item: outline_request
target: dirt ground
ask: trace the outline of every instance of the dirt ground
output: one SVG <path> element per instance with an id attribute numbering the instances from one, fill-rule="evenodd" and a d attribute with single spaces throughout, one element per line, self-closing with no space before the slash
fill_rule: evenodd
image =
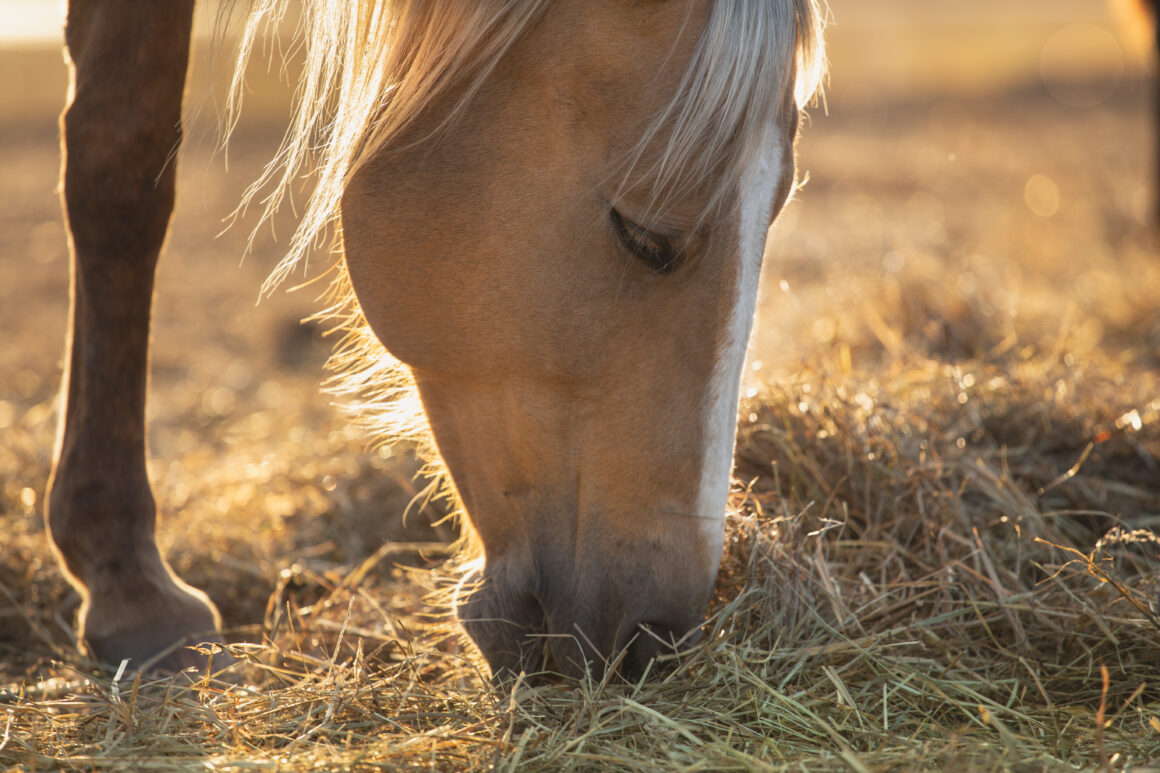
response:
<path id="1" fill-rule="evenodd" d="M 904 349 L 921 349 L 947 361 L 1027 348 L 1043 351 L 1069 341 L 1068 351 L 1121 352 L 1118 378 L 1155 380 L 1160 374 L 1160 253 L 1150 222 L 1154 163 L 1148 80 L 1131 73 L 1117 79 L 1103 75 L 1051 86 L 1036 78 L 950 94 L 871 92 L 836 84 L 827 114 L 816 108 L 804 130 L 799 161 L 810 180 L 778 224 L 766 264 L 753 378 L 787 378 L 812 358 L 836 355 L 872 372 Z M 395 524 L 419 487 L 411 459 L 372 449 L 318 390 L 328 346 L 317 325 L 299 322 L 313 310 L 317 285 L 255 303 L 261 281 L 278 256 L 278 242 L 264 230 L 243 265 L 244 227 L 224 230 L 225 220 L 281 130 L 261 109 L 242 125 L 230 149 L 228 174 L 204 115 L 180 161 L 179 206 L 157 283 L 150 420 L 151 475 L 162 514 L 159 538 L 178 572 L 216 599 L 229 625 L 245 636 L 261 619 L 282 570 L 323 572 L 356 564 L 387 538 L 430 538 L 422 529 L 401 534 Z M 0 105 L 0 685 L 50 672 L 50 660 L 69 657 L 75 596 L 56 571 L 41 526 L 42 499 L 50 462 L 67 308 L 68 268 L 56 186 L 58 158 L 52 90 L 60 84 L 59 58 L 52 52 L 3 53 L 3 78 L 20 79 L 27 103 Z M 417 590 L 394 570 L 384 570 L 380 597 L 401 615 L 414 614 Z"/>

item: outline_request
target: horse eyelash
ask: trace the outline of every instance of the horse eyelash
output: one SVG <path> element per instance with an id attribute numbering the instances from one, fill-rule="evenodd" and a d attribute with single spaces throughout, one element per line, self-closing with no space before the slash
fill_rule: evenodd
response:
<path id="1" fill-rule="evenodd" d="M 677 266 L 679 256 L 668 238 L 650 231 L 627 219 L 617 209 L 611 208 L 610 217 L 618 240 L 634 257 L 643 262 L 659 274 L 666 275 L 671 274 Z"/>

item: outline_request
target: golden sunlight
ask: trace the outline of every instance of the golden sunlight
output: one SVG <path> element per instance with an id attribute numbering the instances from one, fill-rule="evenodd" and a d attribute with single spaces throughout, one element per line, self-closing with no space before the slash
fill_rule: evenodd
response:
<path id="1" fill-rule="evenodd" d="M 0 18 L 3 22 L 0 26 L 0 46 L 50 42 L 60 40 L 65 14 L 65 5 L 63 1 L 43 0 L 0 0 Z"/>

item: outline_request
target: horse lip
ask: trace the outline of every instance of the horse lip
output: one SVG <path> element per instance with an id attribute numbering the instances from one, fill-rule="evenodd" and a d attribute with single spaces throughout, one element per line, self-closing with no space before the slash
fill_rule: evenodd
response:
<path id="1" fill-rule="evenodd" d="M 595 597 L 579 588 L 544 587 L 535 572 L 519 565 L 496 560 L 483 568 L 484 580 L 457 610 L 464 627 L 488 661 L 497 683 L 505 683 L 523 673 L 530 684 L 554 681 L 558 678 L 575 679 L 590 674 L 599 677 L 614 669 L 626 677 L 645 672 L 652 660 L 668 660 L 670 655 L 690 647 L 703 637 L 700 630 L 705 608 L 661 599 L 653 603 L 638 598 L 635 602 L 597 593 Z"/>

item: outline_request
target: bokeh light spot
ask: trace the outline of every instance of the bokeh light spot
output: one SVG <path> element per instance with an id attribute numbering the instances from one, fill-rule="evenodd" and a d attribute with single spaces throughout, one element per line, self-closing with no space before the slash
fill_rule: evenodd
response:
<path id="1" fill-rule="evenodd" d="M 1068 25 L 1060 29 L 1049 38 L 1041 50 L 1040 67 L 1042 80 L 1049 93 L 1062 104 L 1079 108 L 1095 107 L 1110 97 L 1115 91 L 1124 75 L 1125 63 L 1123 50 L 1114 35 L 1105 28 L 1091 24 L 1078 23 Z"/>
<path id="2" fill-rule="evenodd" d="M 1035 174 L 1030 177 L 1025 186 L 1024 197 L 1027 207 L 1035 214 L 1041 217 L 1048 218 L 1053 216 L 1058 212 L 1061 201 L 1060 191 L 1054 180 L 1044 174 Z"/>

